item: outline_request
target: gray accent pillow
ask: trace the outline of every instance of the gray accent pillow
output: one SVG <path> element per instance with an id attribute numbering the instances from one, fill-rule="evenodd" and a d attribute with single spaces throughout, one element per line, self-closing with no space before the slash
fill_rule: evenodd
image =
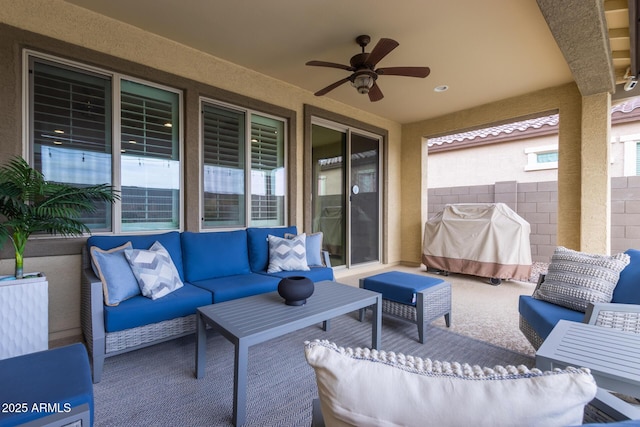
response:
<path id="1" fill-rule="evenodd" d="M 308 267 L 324 267 L 325 265 L 322 255 L 323 232 L 318 232 L 310 234 L 306 234 L 305 243 L 306 257 Z M 297 236 L 291 233 L 285 233 L 284 237 L 287 239 L 291 239 Z"/>
<path id="2" fill-rule="evenodd" d="M 589 303 L 606 303 L 611 302 L 614 290 L 621 272 L 630 262 L 629 254 L 621 253 L 610 256 L 584 253 L 561 247 L 556 248 L 551 260 L 548 271 L 544 281 L 534 293 L 532 297 L 578 311 L 585 312 Z"/>
<path id="3" fill-rule="evenodd" d="M 140 294 L 140 289 L 137 280 L 132 271 L 125 257 L 124 250 L 133 248 L 131 242 L 127 242 L 121 246 L 108 250 L 104 250 L 93 245 L 90 250 L 92 265 L 96 274 L 101 280 L 103 286 L 104 304 L 110 306 L 117 306 L 121 302 L 132 297 Z"/>
<path id="4" fill-rule="evenodd" d="M 268 274 L 282 271 L 310 271 L 306 258 L 306 234 L 303 233 L 290 239 L 283 238 L 271 235 L 268 235 L 269 253 L 269 264 L 267 270 Z"/>
<path id="5" fill-rule="evenodd" d="M 184 286 L 183 285 L 176 268 L 168 252 L 160 242 L 156 241 L 148 250 L 132 249 L 125 250 L 125 255 L 136 278 L 143 296 L 150 298 L 154 300 L 162 297 Z"/>

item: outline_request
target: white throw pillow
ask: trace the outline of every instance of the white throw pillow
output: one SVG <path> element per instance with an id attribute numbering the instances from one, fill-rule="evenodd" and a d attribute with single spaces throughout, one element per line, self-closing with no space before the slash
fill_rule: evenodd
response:
<path id="1" fill-rule="evenodd" d="M 130 249 L 125 249 L 125 255 L 138 282 L 142 295 L 154 300 L 162 297 L 184 286 L 180 278 L 176 268 L 169 253 L 160 242 L 156 241 L 148 250 Z"/>
<path id="2" fill-rule="evenodd" d="M 441 362 L 396 353 L 364 349 L 342 348 L 327 341 L 305 342 L 305 353 L 308 363 L 314 368 L 324 421 L 327 426 L 419 426 L 430 425 L 442 427 L 475 426 L 562 426 L 582 424 L 584 406 L 594 398 L 597 387 L 588 369 L 570 368 L 549 372 L 513 366 L 486 368 L 465 364 Z"/>
<path id="3" fill-rule="evenodd" d="M 310 271 L 306 258 L 306 234 L 303 233 L 290 239 L 283 238 L 271 235 L 268 235 L 269 255 L 269 264 L 267 270 L 268 274 L 282 271 Z"/>

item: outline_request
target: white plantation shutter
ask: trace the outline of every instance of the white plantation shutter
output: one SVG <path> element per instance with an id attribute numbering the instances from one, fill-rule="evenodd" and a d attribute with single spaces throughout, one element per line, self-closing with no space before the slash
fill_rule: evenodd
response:
<path id="1" fill-rule="evenodd" d="M 202 115 L 203 133 L 203 185 L 204 189 L 203 212 L 203 223 L 207 226 L 244 225 L 244 207 L 245 179 L 244 174 L 245 114 L 240 112 L 203 103 Z"/>
<path id="2" fill-rule="evenodd" d="M 46 61 L 31 60 L 30 64 L 31 134 L 34 167 L 43 173 L 47 180 L 79 186 L 111 183 L 111 140 L 111 82 L 109 78 L 88 72 L 82 72 L 50 64 Z M 80 219 L 93 230 L 108 230 L 111 226 L 111 208 L 107 203 L 100 203 L 96 212 L 84 214 Z"/>
<path id="3" fill-rule="evenodd" d="M 102 184 L 115 185 L 120 192 L 120 218 L 112 219 L 112 205 L 101 203 L 97 212 L 85 215 L 80 219 L 94 231 L 137 231 L 153 229 L 180 229 L 181 167 L 180 162 L 181 128 L 180 107 L 182 100 L 180 91 L 131 81 L 109 72 L 33 53 L 29 55 L 29 85 L 28 89 L 30 146 L 34 167 L 42 172 L 47 180 L 80 186 Z M 114 115 L 120 118 L 120 128 L 115 132 L 120 138 L 120 152 L 113 153 L 118 141 L 114 137 Z M 120 102 L 114 105 L 114 91 L 119 89 Z M 120 173 L 120 180 L 113 179 L 114 173 Z"/>
<path id="4" fill-rule="evenodd" d="M 203 203 L 203 227 L 211 227 L 284 225 L 285 182 L 284 153 L 284 120 L 257 115 L 247 111 L 202 102 Z M 250 190 L 247 195 L 247 182 Z"/>
<path id="5" fill-rule="evenodd" d="M 167 229 L 176 229 L 179 224 L 179 180 L 178 95 L 164 90 L 129 81 L 122 81 L 121 104 L 122 213 L 122 230 Z"/>

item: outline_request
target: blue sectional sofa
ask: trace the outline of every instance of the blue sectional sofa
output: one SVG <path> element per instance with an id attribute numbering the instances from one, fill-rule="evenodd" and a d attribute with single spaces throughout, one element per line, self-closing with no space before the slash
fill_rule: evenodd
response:
<path id="1" fill-rule="evenodd" d="M 105 358 L 195 332 L 195 312 L 198 307 L 252 295 L 275 291 L 280 280 L 285 276 L 301 275 L 311 278 L 314 282 L 335 279 L 327 255 L 324 256 L 325 266 L 311 266 L 309 271 L 284 271 L 268 274 L 269 256 L 268 235 L 283 237 L 287 234 L 297 235 L 296 226 L 289 227 L 253 228 L 232 231 L 199 233 L 191 232 L 170 232 L 158 234 L 91 236 L 83 250 L 81 324 L 91 361 L 93 379 L 96 383 L 100 381 Z M 161 298 L 155 300 L 139 295 L 127 299 L 114 306 L 104 305 L 103 285 L 91 266 L 90 248 L 94 246 L 103 250 L 109 250 L 130 242 L 134 249 L 147 249 L 156 242 L 160 242 L 170 255 L 184 286 Z"/>
<path id="2" fill-rule="evenodd" d="M 528 295 L 521 295 L 519 299 L 519 313 L 520 317 L 519 324 L 520 330 L 537 350 L 560 319 L 587 323 L 591 316 L 590 309 L 585 313 L 568 308 L 545 301 L 536 299 Z M 630 262 L 622 271 L 614 290 L 611 304 L 629 304 L 640 305 L 640 250 L 630 249 L 624 252 L 630 256 Z M 536 290 L 544 279 L 542 275 Z"/>

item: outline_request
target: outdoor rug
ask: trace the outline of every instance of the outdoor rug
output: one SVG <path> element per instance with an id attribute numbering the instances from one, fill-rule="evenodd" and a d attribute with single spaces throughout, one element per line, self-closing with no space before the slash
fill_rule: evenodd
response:
<path id="1" fill-rule="evenodd" d="M 193 335 L 106 359 L 102 381 L 94 386 L 95 408 L 95 426 L 232 426 L 233 366 L 234 346 L 215 331 L 208 331 L 206 376 L 199 380 L 194 377 L 195 351 L 195 336 Z M 356 312 L 330 320 L 330 331 L 324 332 L 319 324 L 249 348 L 246 426 L 310 426 L 312 400 L 318 396 L 313 369 L 306 363 L 304 355 L 304 341 L 324 338 L 344 347 L 371 347 L 370 312 L 366 322 L 358 322 Z M 524 365 L 530 368 L 534 366 L 534 358 L 454 333 L 440 327 L 429 327 L 425 332 L 425 344 L 418 343 L 416 325 L 389 317 L 383 317 L 382 350 L 444 361 L 474 364 L 491 367 L 498 365 Z"/>

